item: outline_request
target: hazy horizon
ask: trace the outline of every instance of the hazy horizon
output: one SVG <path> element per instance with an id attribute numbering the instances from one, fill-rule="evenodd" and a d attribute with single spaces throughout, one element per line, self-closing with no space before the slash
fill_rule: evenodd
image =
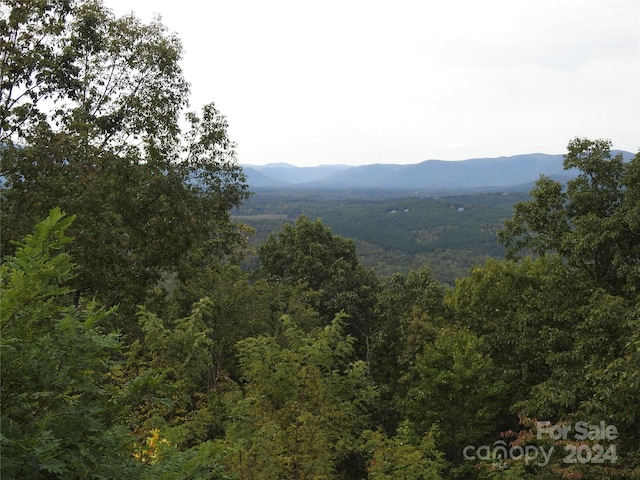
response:
<path id="1" fill-rule="evenodd" d="M 184 43 L 183 73 L 192 85 L 192 110 L 212 101 L 228 119 L 230 136 L 238 145 L 238 161 L 246 165 L 285 162 L 301 166 L 327 164 L 418 163 L 427 159 L 458 160 L 477 157 L 511 156 L 523 152 L 563 153 L 574 137 L 609 138 L 618 149 L 636 152 L 640 144 L 640 3 L 636 0 L 537 0 L 502 0 L 443 2 L 401 0 L 397 2 L 329 1 L 313 4 L 291 0 L 220 2 L 152 0 L 103 0 L 118 16 L 132 11 L 144 21 L 150 21 L 155 13 Z"/>
<path id="2" fill-rule="evenodd" d="M 536 152 L 518 153 L 511 155 L 481 156 L 475 156 L 467 158 L 451 159 L 431 158 L 420 160 L 415 162 L 399 163 L 388 162 L 390 163 L 378 162 L 356 164 L 334 163 L 326 163 L 315 165 L 296 165 L 295 163 L 280 161 L 282 162 L 254 163 L 248 163 L 240 161 L 238 163 L 243 166 L 250 167 L 261 167 L 279 165 L 287 165 L 300 168 L 327 167 L 352 167 L 372 165 L 377 164 L 400 165 L 415 165 L 423 162 L 430 161 L 460 162 L 470 160 L 502 158 L 508 158 L 517 156 L 536 155 L 548 155 L 553 156 L 560 155 L 564 155 L 566 152 L 549 153 L 541 152 Z M 635 152 L 629 150 L 621 149 L 612 146 L 612 152 L 619 151 L 626 152 L 635 155 L 640 149 Z"/>

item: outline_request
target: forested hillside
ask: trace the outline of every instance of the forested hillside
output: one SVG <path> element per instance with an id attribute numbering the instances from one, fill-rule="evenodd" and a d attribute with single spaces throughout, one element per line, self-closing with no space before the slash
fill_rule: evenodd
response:
<path id="1" fill-rule="evenodd" d="M 318 218 L 336 234 L 355 240 L 359 261 L 381 275 L 410 272 L 428 264 L 436 280 L 453 287 L 456 278 L 464 276 L 473 265 L 484 263 L 489 258 L 503 258 L 505 249 L 499 242 L 497 232 L 502 228 L 504 220 L 510 218 L 513 204 L 529 198 L 527 193 L 505 192 L 437 197 L 406 196 L 406 191 L 391 195 L 387 192 L 365 191 L 342 191 L 343 198 L 336 199 L 335 193 L 325 191 L 289 190 L 266 191 L 258 190 L 234 212 L 233 219 L 254 229 L 249 241 L 257 248 L 270 234 L 275 233 L 286 223 L 293 223 L 301 214 L 314 220 Z M 245 264 L 255 267 L 255 258 L 250 255 Z"/>
<path id="2" fill-rule="evenodd" d="M 1 170 L 0 363 L 1 370 L 0 477 L 10 479 L 565 479 L 640 478 L 640 153 L 628 160 L 613 152 L 610 140 L 570 139 L 563 166 L 579 173 L 566 184 L 542 176 L 527 196 L 367 199 L 348 198 L 319 199 L 283 199 L 281 206 L 251 196 L 223 115 L 210 103 L 197 114 L 186 111 L 190 87 L 179 66 L 183 46 L 158 20 L 146 25 L 134 16 L 116 17 L 99 2 L 4 0 L 0 12 L 2 36 Z M 428 256 L 455 245 L 458 253 L 497 234 L 501 247 L 486 243 L 488 259 L 459 274 L 455 284 L 445 285 L 430 271 Z M 365 264 L 356 247 L 362 243 L 383 252 L 399 244 L 410 260 L 394 273 Z M 236 221 L 240 212 L 248 220 L 280 222 L 280 226 L 252 245 L 250 228 Z"/>
<path id="3" fill-rule="evenodd" d="M 351 167 L 344 165 L 325 165 L 314 167 L 298 167 L 286 164 L 249 165 L 243 167 L 247 176 L 247 180 L 252 189 L 260 188 L 349 190 L 362 189 L 385 191 L 416 191 L 422 194 L 426 192 L 444 195 L 456 191 L 474 192 L 500 189 L 526 191 L 541 174 L 560 181 L 566 181 L 577 176 L 577 169 L 563 170 L 563 155 L 525 154 L 508 157 L 472 159 L 454 161 L 428 160 L 415 164 L 404 165 L 392 164 L 374 164 Z M 634 156 L 629 152 L 614 152 L 622 154 L 626 161 Z"/>

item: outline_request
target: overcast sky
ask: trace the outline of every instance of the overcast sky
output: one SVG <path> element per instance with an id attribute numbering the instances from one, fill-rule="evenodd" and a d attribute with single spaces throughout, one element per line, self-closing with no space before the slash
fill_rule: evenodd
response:
<path id="1" fill-rule="evenodd" d="M 230 136 L 238 145 L 238 161 L 246 165 L 285 162 L 301 166 L 324 164 L 416 163 L 429 159 L 452 160 L 531 153 L 565 153 L 568 141 L 576 136 L 611 139 L 615 147 L 636 153 L 640 147 L 640 2 L 636 0 L 396 0 L 392 1 L 328 0 L 314 2 L 287 0 L 103 0 L 118 16 L 133 11 L 146 22 L 159 12 L 165 24 L 182 39 L 185 49 L 183 69 L 192 87 L 192 110 L 212 101 L 228 119 Z"/>

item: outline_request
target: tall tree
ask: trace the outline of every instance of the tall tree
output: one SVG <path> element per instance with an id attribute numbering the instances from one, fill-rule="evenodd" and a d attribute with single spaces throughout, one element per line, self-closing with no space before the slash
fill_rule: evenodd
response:
<path id="1" fill-rule="evenodd" d="M 109 145 L 118 149 L 132 148 L 136 146 L 124 141 L 130 138 L 139 142 L 145 147 L 168 148 L 175 142 L 181 111 L 187 104 L 189 89 L 178 63 L 182 54 L 182 45 L 176 35 L 170 35 L 157 18 L 148 26 L 132 15 L 118 18 L 99 1 L 71 0 L 52 0 L 37 2 L 26 0 L 3 0 L 0 24 L 2 35 L 2 62 L 0 66 L 2 77 L 2 142 L 24 140 L 46 127 L 59 127 L 82 135 L 85 142 L 95 145 Z"/>
<path id="2" fill-rule="evenodd" d="M 187 106 L 189 89 L 179 65 L 183 49 L 178 38 L 170 34 L 158 19 L 147 25 L 131 15 L 118 18 L 98 1 L 45 1 L 3 0 L 0 21 L 2 33 L 2 120 L 2 246 L 4 252 L 12 252 L 11 240 L 20 238 L 56 204 L 78 217 L 69 233 L 77 239 L 72 246 L 79 271 L 74 283 L 77 294 L 99 295 L 107 304 L 120 303 L 124 310 L 140 301 L 145 289 L 157 282 L 163 272 L 177 270 L 190 250 L 197 247 L 219 256 L 235 248 L 242 237 L 230 221 L 229 210 L 248 196 L 244 176 L 235 159 L 234 144 L 228 139 L 226 119 L 211 104 L 204 107 L 201 114 L 187 113 L 188 130 L 183 133 L 179 122 Z"/>
<path id="3" fill-rule="evenodd" d="M 409 373 L 418 355 L 433 342 L 437 328 L 443 321 L 445 312 L 444 299 L 444 290 L 441 284 L 434 280 L 429 269 L 425 268 L 418 272 L 411 272 L 406 275 L 398 274 L 385 278 L 380 282 L 375 309 L 375 332 L 370 350 L 372 376 L 378 384 L 380 393 L 378 420 L 387 435 L 391 435 L 397 428 L 402 418 L 402 409 L 400 405 L 405 401 L 408 389 L 414 382 Z"/>
<path id="4" fill-rule="evenodd" d="M 475 267 L 466 278 L 458 280 L 455 291 L 449 293 L 446 300 L 452 309 L 456 322 L 468 328 L 481 338 L 483 349 L 500 368 L 500 379 L 510 386 L 510 401 L 516 402 L 529 398 L 533 387 L 543 381 L 550 375 L 552 367 L 549 363 L 549 352 L 565 352 L 571 350 L 574 344 L 574 331 L 579 318 L 579 308 L 588 298 L 584 283 L 579 282 L 556 255 L 534 260 L 527 258 L 518 262 L 490 260 L 483 266 Z M 508 415 L 510 403 L 502 406 L 504 416 Z"/>
<path id="5" fill-rule="evenodd" d="M 420 437 L 414 433 L 409 422 L 404 421 L 400 427 L 396 435 L 390 438 L 380 432 L 367 431 L 363 433 L 363 450 L 368 452 L 372 456 L 367 465 L 368 479 L 373 480 L 391 480 L 399 478 L 405 480 L 439 480 L 443 478 L 440 473 L 444 466 L 441 452 L 437 451 L 434 444 L 433 435 L 429 434 Z"/>
<path id="6" fill-rule="evenodd" d="M 513 256 L 522 250 L 541 255 L 555 251 L 578 271 L 589 276 L 595 284 L 615 293 L 623 291 L 637 291 L 640 256 L 640 211 L 638 196 L 640 152 L 629 162 L 624 162 L 622 154 L 612 155 L 610 141 L 576 138 L 569 143 L 564 162 L 565 169 L 578 169 L 578 176 L 567 183 L 566 188 L 560 183 L 547 177 L 542 177 L 531 192 L 533 200 L 515 204 L 513 218 L 505 223 L 505 229 L 500 232 L 500 240 L 506 245 L 508 255 Z"/>
<path id="7" fill-rule="evenodd" d="M 506 397 L 506 384 L 497 378 L 496 372 L 499 368 L 483 350 L 481 339 L 466 328 L 457 326 L 438 328 L 434 341 L 416 356 L 415 363 L 410 370 L 415 379 L 405 399 L 405 411 L 409 420 L 423 433 L 434 430 L 435 445 L 450 463 L 450 478 L 469 478 L 474 469 L 463 459 L 462 453 L 465 446 L 471 444 L 479 445 L 498 433 L 502 422 L 501 409 Z M 453 472 L 461 470 L 458 474 Z"/>
<path id="8" fill-rule="evenodd" d="M 575 475 L 587 478 L 600 478 L 604 475 L 632 479 L 638 472 L 637 440 L 638 418 L 634 396 L 637 392 L 637 342 L 636 338 L 640 255 L 640 154 L 626 162 L 621 154 L 613 155 L 610 141 L 575 138 L 570 142 L 565 160 L 565 169 L 577 169 L 578 175 L 565 186 L 548 178 L 540 178 L 532 192 L 533 200 L 515 205 L 513 219 L 508 221 L 500 236 L 511 257 L 520 260 L 516 265 L 487 265 L 481 276 L 489 275 L 483 280 L 473 273 L 456 293 L 459 317 L 475 324 L 474 331 L 485 331 L 484 339 L 492 348 L 492 356 L 502 365 L 499 344 L 505 349 L 514 347 L 518 364 L 535 375 L 523 376 L 523 386 L 531 390 L 512 408 L 528 417 L 552 419 L 554 423 L 582 421 L 614 423 L 626 441 L 620 441 L 617 459 L 602 469 L 590 464 L 559 468 L 557 476 Z M 509 321 L 496 331 L 491 316 L 498 314 Z M 534 261 L 518 259 L 516 254 L 523 251 L 541 256 Z M 531 359 L 521 363 L 523 355 Z M 504 276 L 511 269 L 512 275 Z"/>
<path id="9" fill-rule="evenodd" d="M 329 228 L 319 219 L 313 221 L 302 215 L 293 225 L 286 223 L 276 235 L 271 235 L 259 250 L 260 268 L 258 272 L 269 280 L 305 288 L 308 303 L 323 316 L 325 323 L 331 322 L 335 315 L 342 312 L 348 315 L 346 329 L 356 340 L 356 352 L 360 358 L 369 360 L 375 327 L 372 316 L 377 285 L 377 280 L 372 272 L 364 268 L 359 262 L 353 241 L 333 234 Z"/>

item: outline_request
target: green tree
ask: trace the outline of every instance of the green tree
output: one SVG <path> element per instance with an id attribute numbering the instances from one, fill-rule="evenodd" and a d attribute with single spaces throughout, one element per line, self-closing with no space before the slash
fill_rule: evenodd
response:
<path id="1" fill-rule="evenodd" d="M 321 314 L 326 324 L 331 322 L 335 315 L 342 312 L 348 315 L 346 331 L 356 339 L 355 349 L 359 357 L 369 361 L 375 326 L 372 316 L 377 284 L 377 280 L 373 272 L 364 269 L 358 260 L 354 242 L 332 234 L 331 230 L 318 219 L 312 223 L 306 216 L 301 216 L 294 225 L 285 224 L 277 235 L 271 235 L 259 250 L 260 267 L 259 272 L 269 280 L 306 288 L 306 296 L 309 304 Z"/>
<path id="2" fill-rule="evenodd" d="M 124 407 L 122 418 L 139 437 L 144 437 L 154 429 L 159 429 L 167 437 L 167 427 L 179 427 L 169 435 L 171 442 L 192 446 L 190 440 L 197 435 L 191 421 L 200 409 L 203 397 L 207 392 L 203 386 L 211 366 L 211 329 L 206 326 L 204 319 L 211 302 L 206 298 L 196 304 L 187 317 L 165 321 L 141 306 L 138 315 L 138 322 L 142 335 L 131 344 L 126 353 L 127 362 L 118 373 L 118 383 L 123 385 L 122 392 Z"/>
<path id="3" fill-rule="evenodd" d="M 317 331 L 306 333 L 289 317 L 285 315 L 282 319 L 282 329 L 277 337 L 271 336 L 250 337 L 240 342 L 240 360 L 243 376 L 243 392 L 228 396 L 231 403 L 230 420 L 224 442 L 233 452 L 229 458 L 229 466 L 241 479 L 280 478 L 337 478 L 338 472 L 352 461 L 357 452 L 357 440 L 367 424 L 367 407 L 375 397 L 375 391 L 364 362 L 354 361 L 352 339 L 345 335 L 340 317 Z"/>
<path id="4" fill-rule="evenodd" d="M 75 269 L 67 250 L 71 239 L 65 235 L 74 218 L 65 218 L 60 209 L 54 209 L 17 248 L 14 257 L 5 257 L 0 269 L 2 296 L 0 307 L 0 358 L 2 383 L 1 398 L 2 403 L 0 444 L 3 456 L 0 471 L 3 478 L 52 479 L 120 478 L 206 479 L 226 478 L 222 461 L 226 453 L 212 443 L 204 441 L 194 446 L 166 441 L 165 433 L 181 440 L 196 431 L 193 409 L 186 412 L 189 400 L 197 399 L 197 380 L 206 366 L 208 338 L 201 321 L 200 303 L 188 318 L 177 320 L 173 329 L 168 329 L 154 315 L 142 309 L 140 315 L 146 339 L 144 352 L 138 341 L 128 349 L 120 336 L 107 330 L 108 318 L 113 312 L 92 301 L 78 307 L 73 304 L 73 291 L 67 284 Z M 183 425 L 169 429 L 167 418 Z M 162 425 L 163 431 L 152 429 L 151 422 Z M 134 368 L 133 376 L 123 373 Z"/>
<path id="5" fill-rule="evenodd" d="M 325 288 L 333 282 L 337 274 L 347 275 L 357 269 L 358 265 L 355 244 L 351 241 L 332 234 L 331 230 L 323 224 L 320 218 L 313 222 L 303 215 L 297 219 L 294 225 L 285 224 L 277 235 L 271 235 L 261 247 L 259 252 L 261 267 L 267 275 L 279 281 L 296 284 L 301 283 L 316 291 Z"/>
<path id="6" fill-rule="evenodd" d="M 610 354 L 605 362 L 596 357 L 590 359 L 585 379 L 593 389 L 593 395 L 581 405 L 583 413 L 591 419 L 607 419 L 618 428 L 620 437 L 619 452 L 621 458 L 618 466 L 635 471 L 636 476 L 640 474 L 640 439 L 637 434 L 640 424 L 640 412 L 637 407 L 637 400 L 640 396 L 640 305 L 634 308 L 626 309 L 623 326 L 627 334 L 622 352 L 614 356 Z M 600 318 L 607 322 L 620 320 L 619 300 L 615 313 L 619 317 L 611 319 L 607 310 L 600 310 Z M 603 306 L 609 307 L 603 301 Z"/>
<path id="7" fill-rule="evenodd" d="M 531 192 L 533 200 L 515 204 L 513 218 L 505 222 L 505 229 L 499 233 L 500 239 L 506 246 L 508 255 L 513 256 L 518 252 L 524 250 L 540 255 L 556 252 L 578 271 L 589 276 L 596 285 L 615 293 L 626 291 L 637 292 L 638 278 L 638 264 L 640 260 L 640 207 L 638 201 L 638 188 L 640 177 L 640 153 L 629 162 L 624 162 L 622 154 L 612 155 L 610 140 L 592 140 L 577 138 L 569 143 L 564 162 L 565 169 L 578 169 L 578 176 L 568 182 L 566 188 L 561 184 L 547 177 L 542 177 Z"/>
<path id="8" fill-rule="evenodd" d="M 116 334 L 104 332 L 103 326 L 110 313 L 93 301 L 80 308 L 72 305 L 69 288 L 63 285 L 73 274 L 74 267 L 68 254 L 64 252 L 70 239 L 64 234 L 74 218 L 65 218 L 60 210 L 53 210 L 48 218 L 36 226 L 35 231 L 19 244 L 14 256 L 5 258 L 0 270 L 2 291 L 0 314 L 1 325 L 2 407 L 2 453 L 1 472 L 3 478 L 47 479 L 126 478 L 133 476 L 136 471 L 129 446 L 129 431 L 117 423 L 118 409 L 113 398 L 117 393 L 106 381 L 124 347 Z"/>
<path id="9" fill-rule="evenodd" d="M 564 168 L 576 168 L 579 175 L 564 186 L 547 178 L 540 178 L 532 192 L 533 200 L 517 204 L 500 237 L 517 263 L 494 263 L 473 272 L 470 278 L 461 281 L 453 299 L 460 320 L 482 335 L 496 363 L 523 369 L 522 382 L 503 375 L 509 385 L 519 385 L 520 393 L 512 409 L 530 418 L 549 418 L 555 423 L 582 421 L 614 423 L 624 435 L 619 447 L 619 462 L 605 469 L 561 466 L 557 476 L 579 475 L 589 479 L 612 475 L 633 479 L 640 463 L 638 456 L 636 401 L 636 340 L 640 252 L 640 205 L 638 196 L 640 153 L 626 163 L 621 155 L 612 155 L 609 141 L 577 138 L 570 142 Z M 490 319 L 493 311 L 501 315 L 504 333 L 497 330 L 498 324 Z M 537 254 L 539 259 L 518 259 L 515 254 L 521 251 Z M 503 353 L 514 347 L 515 366 Z"/>
<path id="10" fill-rule="evenodd" d="M 379 387 L 380 399 L 377 403 L 379 424 L 387 435 L 392 435 L 397 429 L 402 417 L 401 405 L 413 380 L 409 373 L 418 354 L 435 339 L 435 331 L 445 320 L 444 290 L 441 284 L 434 280 L 429 269 L 424 268 L 418 272 L 411 272 L 407 275 L 397 274 L 382 279 L 379 285 L 375 308 L 375 331 L 370 349 L 371 367 L 372 375 Z"/>
<path id="11" fill-rule="evenodd" d="M 132 149 L 169 147 L 175 141 L 181 109 L 187 104 L 189 88 L 178 63 L 182 53 L 181 41 L 174 35 L 168 35 L 166 29 L 157 19 L 147 26 L 131 14 L 117 19 L 100 1 L 56 0 L 37 2 L 25 0 L 3 0 L 0 24 L 2 31 L 2 142 L 28 139 L 42 128 L 58 126 L 81 135 L 86 143 Z M 127 144 L 128 137 L 134 137 L 141 145 Z"/>
<path id="12" fill-rule="evenodd" d="M 30 129 L 44 116 L 35 106 L 40 100 L 57 98 L 57 91 L 65 89 L 66 79 L 72 76 L 73 68 L 62 47 L 61 33 L 65 31 L 66 16 L 71 12 L 72 7 L 69 1 L 41 2 L 17 1 L 11 2 L 3 1 L 1 5 L 0 32 L 0 46 L 3 53 L 0 68 L 1 91 L 0 96 L 0 142 L 4 143 L 10 140 L 13 135 L 19 136 Z"/>
<path id="13" fill-rule="evenodd" d="M 190 447 L 202 442 L 220 437 L 224 434 L 222 398 L 227 390 L 240 380 L 242 375 L 239 360 L 238 342 L 248 337 L 262 334 L 277 333 L 269 303 L 275 296 L 274 289 L 262 282 L 251 285 L 247 283 L 246 275 L 235 267 L 225 267 L 211 275 L 205 291 L 211 295 L 194 302 L 182 317 L 175 313 L 181 310 L 181 301 L 170 297 L 165 311 L 157 314 L 141 306 L 138 315 L 138 325 L 142 334 L 131 345 L 127 352 L 127 366 L 123 369 L 120 383 L 128 385 L 127 391 L 133 396 L 124 403 L 131 405 L 127 421 L 133 427 L 140 427 L 142 435 L 158 427 L 169 439 L 183 447 Z M 199 291 L 202 287 L 193 287 Z"/>
<path id="14" fill-rule="evenodd" d="M 462 465 L 463 478 L 468 478 L 470 471 L 463 460 L 463 450 L 466 445 L 482 445 L 499 433 L 502 419 L 500 407 L 505 401 L 507 385 L 496 376 L 497 367 L 484 351 L 481 339 L 465 328 L 454 326 L 440 328 L 433 343 L 424 347 L 423 351 L 417 357 L 412 370 L 415 379 L 405 401 L 406 416 L 419 432 L 427 433 L 434 430 L 435 447 L 442 452 L 454 470 Z M 457 478 L 453 472 L 452 478 Z"/>
<path id="15" fill-rule="evenodd" d="M 572 329 L 572 348 L 564 351 L 547 350 L 547 362 L 552 368 L 547 378 L 534 388 L 532 397 L 523 403 L 531 408 L 523 412 L 528 415 L 534 412 L 551 417 L 559 417 L 578 410 L 583 402 L 591 397 L 595 384 L 585 380 L 594 371 L 602 371 L 608 363 L 622 356 L 628 338 L 631 333 L 629 328 L 628 317 L 631 313 L 622 298 L 610 295 L 598 289 L 574 314 L 575 323 Z"/>
<path id="16" fill-rule="evenodd" d="M 456 322 L 472 330 L 482 341 L 482 351 L 489 355 L 494 365 L 493 378 L 507 385 L 509 395 L 493 405 L 500 413 L 496 418 L 496 427 L 502 431 L 522 429 L 516 423 L 516 415 L 561 422 L 589 421 L 595 423 L 602 420 L 615 425 L 622 431 L 631 432 L 637 428 L 637 416 L 629 412 L 635 411 L 635 402 L 629 398 L 636 387 L 622 378 L 636 375 L 630 339 L 633 335 L 636 310 L 624 297 L 611 294 L 602 289 L 593 290 L 590 278 L 581 278 L 556 255 L 547 255 L 538 259 L 525 258 L 516 263 L 509 261 L 490 261 L 482 267 L 475 267 L 467 278 L 459 280 L 455 291 L 447 295 L 447 301 L 452 308 Z M 634 453 L 638 447 L 632 432 L 624 435 L 626 447 Z M 634 460 L 628 458 L 617 466 L 628 468 Z"/>
<path id="17" fill-rule="evenodd" d="M 574 332 L 578 322 L 580 305 L 588 300 L 588 292 L 585 287 L 557 256 L 547 256 L 533 260 L 527 257 L 518 262 L 490 260 L 482 266 L 475 267 L 466 278 L 458 280 L 456 289 L 447 295 L 447 304 L 451 307 L 455 322 L 469 329 L 482 339 L 483 349 L 500 368 L 499 378 L 509 386 L 511 403 L 530 398 L 532 387 L 547 379 L 553 368 L 548 361 L 551 352 L 570 352 L 574 346 Z M 515 428 L 516 418 L 509 414 L 510 406 L 506 404 L 501 408 L 505 417 L 504 427 Z"/>
<path id="18" fill-rule="evenodd" d="M 240 244 L 241 236 L 227 213 L 248 195 L 241 168 L 236 164 L 233 144 L 227 136 L 227 122 L 212 104 L 205 106 L 200 114 L 186 113 L 189 128 L 183 133 L 179 122 L 187 105 L 189 89 L 179 65 L 182 53 L 181 42 L 156 19 L 148 25 L 130 15 L 118 19 L 98 1 L 61 1 L 41 2 L 10 0 L 2 3 L 0 27 L 3 33 L 2 78 L 2 201 L 2 249 L 11 253 L 11 241 L 20 238 L 55 205 L 78 217 L 69 232 L 76 240 L 71 248 L 79 271 L 73 282 L 77 295 L 96 295 L 108 305 L 119 303 L 121 313 L 133 312 L 147 289 L 157 283 L 163 273 L 177 271 L 195 247 L 217 256 L 226 255 Z"/>
<path id="19" fill-rule="evenodd" d="M 439 480 L 443 478 L 440 473 L 444 466 L 441 453 L 436 450 L 432 434 L 427 434 L 420 438 L 416 436 L 408 422 L 403 422 L 396 435 L 390 438 L 380 432 L 367 431 L 363 433 L 364 443 L 362 447 L 371 457 L 367 465 L 368 479 L 373 480 L 392 480 L 396 479 L 411 480 Z"/>

